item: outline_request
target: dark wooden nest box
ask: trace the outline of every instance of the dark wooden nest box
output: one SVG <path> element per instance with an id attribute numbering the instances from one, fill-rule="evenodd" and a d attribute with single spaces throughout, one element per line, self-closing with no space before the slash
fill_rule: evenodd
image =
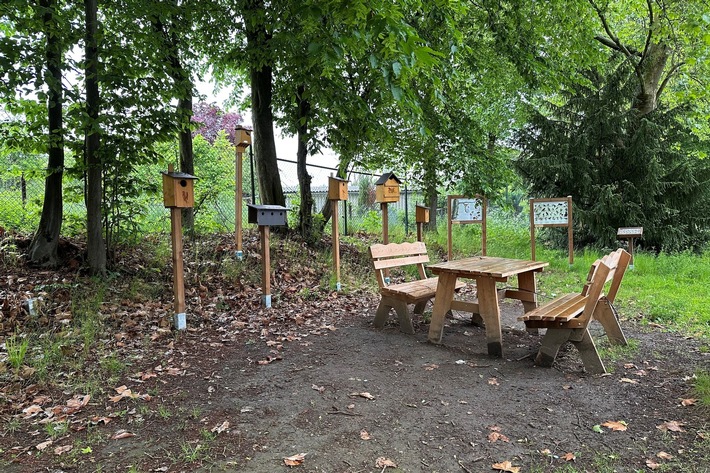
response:
<path id="1" fill-rule="evenodd" d="M 287 222 L 286 212 L 289 211 L 287 207 L 276 205 L 258 205 L 248 204 L 248 222 L 254 224 L 261 226 L 285 226 Z"/>

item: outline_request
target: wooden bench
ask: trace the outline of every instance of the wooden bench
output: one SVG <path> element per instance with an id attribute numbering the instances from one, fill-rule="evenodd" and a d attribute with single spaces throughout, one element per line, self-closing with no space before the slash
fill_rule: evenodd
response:
<path id="1" fill-rule="evenodd" d="M 586 282 L 580 294 L 565 294 L 519 318 L 529 329 L 544 328 L 548 329 L 534 363 L 541 366 L 551 366 L 561 346 L 568 341 L 576 346 L 587 371 L 597 374 L 606 372 L 588 328 L 592 319 L 598 320 L 604 328 L 611 343 L 626 345 L 627 341 L 619 324 L 617 314 L 612 304 L 615 298 L 630 260 L 630 255 L 621 248 L 594 263 L 589 271 Z M 604 286 L 611 280 L 608 291 L 604 294 Z"/>
<path id="2" fill-rule="evenodd" d="M 419 314 L 423 313 L 426 303 L 435 296 L 438 282 L 438 278 L 427 278 L 424 266 L 429 260 L 425 244 L 421 241 L 412 243 L 374 244 L 369 249 L 371 259 L 380 291 L 381 299 L 374 321 L 374 326 L 378 328 L 383 327 L 388 318 L 391 309 L 395 310 L 397 314 L 401 331 L 410 334 L 414 333 L 412 321 L 407 308 L 408 304 L 414 304 L 414 313 Z M 407 266 L 416 265 L 419 279 L 395 284 L 387 284 L 385 278 L 385 271 L 394 268 Z M 456 288 L 465 287 L 465 283 L 456 283 Z"/>

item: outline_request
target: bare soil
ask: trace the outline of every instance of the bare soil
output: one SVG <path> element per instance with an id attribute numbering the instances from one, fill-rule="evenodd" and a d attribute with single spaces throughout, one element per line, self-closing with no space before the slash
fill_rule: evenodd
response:
<path id="1" fill-rule="evenodd" d="M 706 409 L 682 400 L 691 398 L 692 375 L 699 368 L 708 369 L 710 356 L 699 349 L 697 340 L 623 321 L 623 327 L 635 346 L 613 359 L 604 351 L 609 375 L 591 376 L 585 373 L 575 348 L 564 347 L 552 369 L 533 366 L 541 336 L 527 333 L 515 317 L 523 311 L 518 302 L 502 303 L 504 358 L 491 358 L 486 354 L 485 332 L 457 312 L 448 318 L 442 345 L 427 343 L 428 323 L 418 317 L 414 336 L 400 333 L 394 321 L 380 331 L 370 325 L 379 297 L 366 291 L 302 299 L 297 310 L 290 304 L 260 310 L 256 296 L 246 303 L 239 317 L 219 317 L 219 311 L 189 323 L 188 331 L 154 339 L 144 357 L 131 359 L 130 373 L 120 381 L 139 397 L 111 400 L 118 391 L 96 396 L 69 415 L 69 430 L 38 450 L 49 438 L 39 415 L 29 416 L 28 406 L 70 405 L 74 390 L 9 382 L 0 388 L 3 425 L 19 418 L 16 429 L 0 428 L 0 470 L 4 472 L 134 471 L 147 472 L 235 471 L 274 472 L 290 470 L 284 459 L 294 456 L 295 472 L 493 472 L 495 463 L 510 471 L 639 471 L 710 472 L 708 442 L 710 419 Z M 119 340 L 124 348 L 145 336 L 130 333 Z"/>

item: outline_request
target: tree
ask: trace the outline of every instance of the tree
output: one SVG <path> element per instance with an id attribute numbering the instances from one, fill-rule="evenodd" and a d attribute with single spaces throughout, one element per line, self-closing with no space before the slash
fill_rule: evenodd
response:
<path id="1" fill-rule="evenodd" d="M 44 82 L 47 88 L 48 143 L 47 147 L 48 161 L 44 200 L 39 226 L 30 245 L 29 256 L 33 263 L 46 263 L 53 266 L 59 263 L 57 251 L 63 216 L 62 179 L 64 168 L 64 153 L 62 68 L 64 47 L 58 12 L 58 3 L 54 0 L 40 0 L 38 12 L 42 19 L 43 31 L 46 43 L 45 55 L 46 67 Z"/>
<path id="2" fill-rule="evenodd" d="M 566 99 L 561 105 L 548 102 L 532 111 L 530 122 L 520 133 L 520 144 L 523 148 L 517 167 L 535 195 L 541 197 L 574 196 L 575 244 L 579 246 L 594 245 L 608 247 L 616 244 L 616 228 L 626 226 L 644 226 L 644 245 L 657 251 L 672 251 L 690 248 L 701 250 L 710 237 L 710 163 L 700 158 L 702 150 L 708 148 L 679 119 L 683 107 L 673 109 L 659 108 L 652 114 L 642 115 L 628 108 L 628 103 L 637 93 L 636 75 L 632 65 L 616 61 L 609 71 L 585 72 L 591 86 L 577 85 L 564 94 Z"/>
<path id="3" fill-rule="evenodd" d="M 85 159 L 87 171 L 87 190 L 85 199 L 87 210 L 87 248 L 89 268 L 92 274 L 103 276 L 106 272 L 106 248 L 103 236 L 102 213 L 103 192 L 102 177 L 102 160 L 99 153 L 100 141 L 100 131 L 98 122 L 100 106 L 98 75 L 98 63 L 99 59 L 97 41 L 98 32 L 97 25 L 97 0 L 85 0 L 85 26 L 86 30 L 85 43 L 85 69 L 87 124 L 85 130 Z"/>

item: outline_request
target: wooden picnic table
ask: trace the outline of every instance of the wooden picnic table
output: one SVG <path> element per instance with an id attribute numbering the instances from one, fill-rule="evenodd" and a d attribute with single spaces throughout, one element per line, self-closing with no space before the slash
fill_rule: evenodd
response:
<path id="1" fill-rule="evenodd" d="M 550 263 L 496 257 L 478 256 L 429 265 L 428 269 L 439 277 L 428 338 L 431 342 L 439 344 L 442 340 L 445 317 L 449 310 L 462 310 L 472 313 L 473 322 L 485 324 L 489 355 L 502 357 L 502 338 L 500 318 L 499 296 L 521 300 L 523 304 L 525 313 L 537 307 L 536 274 Z M 476 281 L 478 302 L 454 300 L 454 291 L 458 278 L 472 279 Z M 518 288 L 507 288 L 497 291 L 496 282 L 507 282 L 511 276 L 517 276 Z"/>

